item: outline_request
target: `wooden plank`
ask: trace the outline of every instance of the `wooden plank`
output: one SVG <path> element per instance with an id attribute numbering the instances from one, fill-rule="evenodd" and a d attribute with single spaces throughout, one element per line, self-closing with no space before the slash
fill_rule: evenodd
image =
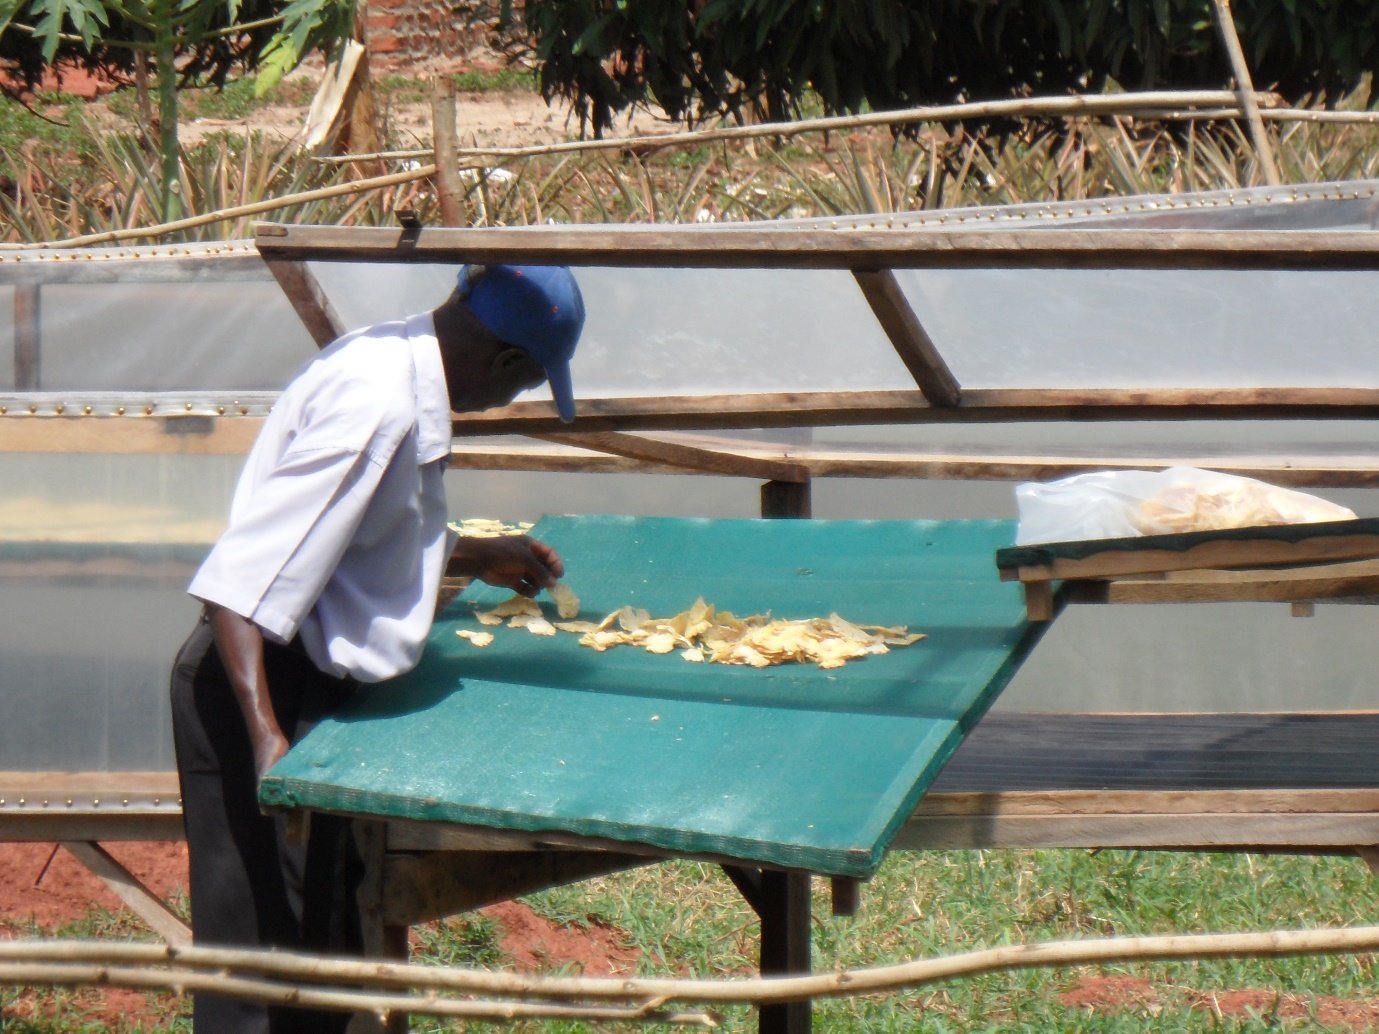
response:
<path id="1" fill-rule="evenodd" d="M 1169 577 L 1148 579 L 1124 579 L 1075 583 L 1072 587 L 1070 600 L 1082 603 L 1138 603 L 1142 604 L 1244 601 L 1292 601 L 1372 595 L 1379 593 L 1379 560 L 1363 560 L 1358 562 L 1281 570 L 1215 571 L 1191 571 L 1170 572 Z"/>
<path id="2" fill-rule="evenodd" d="M 883 452 L 800 445 L 781 446 L 702 434 L 666 432 L 675 441 L 729 455 L 783 460 L 802 466 L 811 477 L 898 478 L 945 480 L 1045 481 L 1089 471 L 1124 469 L 1162 469 L 1173 466 L 1191 466 L 1258 478 L 1289 487 L 1379 487 L 1379 468 L 1369 456 L 1303 456 L 1247 457 L 1239 455 L 1190 455 L 1174 458 L 1161 455 L 1142 459 L 1083 456 L 1078 457 L 931 452 L 899 449 Z M 715 472 L 594 452 L 554 442 L 552 435 L 545 442 L 497 442 L 480 439 L 460 439 L 453 447 L 449 466 L 454 469 L 608 473 L 676 473 L 709 474 Z"/>
<path id="3" fill-rule="evenodd" d="M 1293 789 L 1289 788 L 1206 790 L 1185 788 L 1169 790 L 1132 790 L 1116 789 L 990 792 L 931 792 L 917 806 L 913 818 L 998 816 L 1007 818 L 1076 817 L 1115 815 L 1181 815 L 1206 814 L 1255 816 L 1265 815 L 1292 816 L 1314 814 L 1379 815 L 1379 786 L 1360 789 Z"/>
<path id="4" fill-rule="evenodd" d="M 0 771 L 0 841 L 42 841 L 181 840 L 183 833 L 178 780 L 176 772 L 52 772 Z"/>
<path id="5" fill-rule="evenodd" d="M 901 268 L 1379 269 L 1379 242 L 1372 235 L 1341 231 L 1269 231 L 1154 229 L 942 229 L 899 227 L 889 229 L 768 227 L 557 226 L 459 229 L 428 227 L 412 232 L 390 227 L 335 227 L 258 223 L 255 244 L 266 259 L 427 263 L 514 262 L 625 267 L 731 268 L 825 268 L 870 270 Z"/>
<path id="6" fill-rule="evenodd" d="M 958 407 L 932 407 L 919 391 L 793 392 L 733 395 L 666 396 L 629 399 L 585 399 L 580 401 L 580 432 L 612 430 L 687 430 L 896 423 L 1129 420 L 1304 419 L 1379 419 L 1379 390 L 1362 388 L 1211 389 L 966 389 Z M 566 434 L 569 428 L 553 416 L 548 402 L 522 402 L 480 413 L 456 415 L 453 423 L 455 435 L 530 434 Z"/>
<path id="7" fill-rule="evenodd" d="M 463 852 L 393 853 L 385 854 L 382 911 L 385 924 L 410 925 L 434 920 L 536 892 L 647 864 L 652 860 L 642 856 L 604 852 L 566 850 L 540 853 L 467 851 Z"/>
<path id="8" fill-rule="evenodd" d="M 40 287 L 35 284 L 15 287 L 13 300 L 14 338 L 14 386 L 16 391 L 35 391 L 40 389 L 41 353 L 41 306 Z"/>
<path id="9" fill-rule="evenodd" d="M 132 911 L 147 923 L 165 942 L 175 947 L 191 946 L 192 941 L 191 929 L 156 896 L 104 849 L 98 842 L 69 840 L 62 843 L 63 848 L 105 884 Z"/>
<path id="10" fill-rule="evenodd" d="M 659 463 L 668 466 L 730 476 L 742 476 L 788 482 L 806 482 L 809 477 L 808 469 L 801 464 L 779 459 L 752 457 L 673 442 L 669 442 L 616 432 L 590 432 L 537 436 L 544 440 L 610 454 Z"/>
<path id="11" fill-rule="evenodd" d="M 1302 564 L 1351 559 L 1379 557 L 1379 533 L 1358 533 L 1350 535 L 1320 536 L 1292 542 L 1266 539 L 1208 541 L 1184 550 L 1146 548 L 1139 551 L 1110 551 L 1083 558 L 1059 558 L 1046 566 L 1017 568 L 1021 581 L 1080 579 L 1223 567 L 1260 567 L 1269 565 Z"/>
<path id="12" fill-rule="evenodd" d="M 934 406 L 947 407 L 957 406 L 961 397 L 960 386 L 932 340 L 923 327 L 891 270 L 875 271 L 854 270 L 854 277 L 887 336 L 927 400 Z"/>
<path id="13" fill-rule="evenodd" d="M 204 421 L 189 433 L 181 433 L 174 421 L 184 421 L 188 418 L 104 418 L 76 416 L 72 417 L 0 419 L 0 453 L 166 454 L 237 455 L 248 453 L 264 421 L 256 417 L 194 418 Z"/>
<path id="14" fill-rule="evenodd" d="M 0 842 L 53 842 L 69 840 L 86 840 L 103 842 L 122 841 L 179 841 L 185 839 L 181 807 L 155 814 L 136 812 L 131 809 L 131 813 L 72 814 L 58 813 L 0 813 Z"/>
<path id="15" fill-rule="evenodd" d="M 104 772 L 20 771 L 0 771 L 0 802 L 9 802 L 12 806 L 21 797 L 37 801 L 46 797 L 55 800 L 91 795 L 111 805 L 120 799 L 141 798 L 164 800 L 177 797 L 180 792 L 177 773 L 173 771 L 139 772 Z"/>
<path id="16" fill-rule="evenodd" d="M 285 295 L 318 347 L 323 347 L 344 333 L 347 328 L 332 306 L 327 295 L 305 261 L 289 261 L 275 260 L 268 263 L 269 270 L 282 288 Z"/>
<path id="17" fill-rule="evenodd" d="M 1255 815 L 1232 813 L 1102 815 L 1088 816 L 1017 816 L 983 815 L 911 819 L 901 830 L 891 848 L 903 850 L 945 850 L 1001 848 L 1170 848 L 1217 850 L 1235 847 L 1314 848 L 1350 849 L 1379 842 L 1379 815 L 1347 812 L 1343 814 Z"/>
<path id="18" fill-rule="evenodd" d="M 161 249 L 157 252 L 107 249 L 0 253 L 0 285 L 163 283 L 222 283 L 269 282 L 272 277 L 260 256 L 242 245 L 227 243 L 221 247 L 178 255 L 175 248 Z"/>

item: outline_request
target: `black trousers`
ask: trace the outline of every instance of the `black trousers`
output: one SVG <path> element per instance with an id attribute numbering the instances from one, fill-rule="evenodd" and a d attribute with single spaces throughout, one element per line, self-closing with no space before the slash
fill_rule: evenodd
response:
<path id="1" fill-rule="evenodd" d="M 355 892 L 363 874 L 348 819 L 314 815 L 307 845 L 287 845 L 282 819 L 262 816 L 257 803 L 257 779 L 246 724 L 213 641 L 210 625 L 203 620 L 183 645 L 174 664 L 171 682 L 173 728 L 190 860 L 190 897 L 194 943 L 199 946 L 278 948 L 335 954 L 363 954 Z M 323 674 L 301 651 L 265 642 L 265 665 L 272 706 L 285 736 L 293 743 L 348 698 L 354 683 Z M 195 1034 L 287 1034 L 343 1031 L 350 1014 L 271 1007 L 206 993 L 194 996 Z"/>

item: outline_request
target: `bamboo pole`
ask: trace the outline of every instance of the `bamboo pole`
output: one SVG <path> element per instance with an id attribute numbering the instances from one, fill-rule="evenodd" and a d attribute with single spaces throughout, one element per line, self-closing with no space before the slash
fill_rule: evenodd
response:
<path id="1" fill-rule="evenodd" d="M 1229 57 L 1237 85 L 1240 103 L 1245 113 L 1249 132 L 1257 154 L 1265 181 L 1269 186 L 1279 186 L 1283 183 L 1269 139 L 1264 127 L 1252 79 L 1234 23 L 1229 0 L 1213 0 L 1218 28 Z"/>
<path id="2" fill-rule="evenodd" d="M 462 210 L 464 191 L 460 182 L 456 152 L 457 148 L 456 125 L 456 102 L 454 82 L 449 76 L 438 76 L 433 80 L 431 97 L 434 152 L 434 163 L 436 167 L 436 192 L 443 226 L 458 227 L 463 225 Z"/>
<path id="3" fill-rule="evenodd" d="M 123 973 L 122 965 L 173 965 L 181 968 L 162 972 L 160 986 L 192 988 L 191 980 L 232 970 L 313 981 L 331 980 L 370 987 L 439 990 L 537 998 L 635 1000 L 645 1010 L 673 1001 L 766 1003 L 893 991 L 956 978 L 1007 970 L 1121 962 L 1366 953 L 1379 949 L 1379 925 L 1353 928 L 1105 938 L 1004 946 L 872 968 L 787 977 L 716 979 L 560 977 L 230 949 L 185 948 L 148 944 L 114 944 L 44 940 L 0 942 L 0 983 L 13 983 L 7 965 L 83 964 L 91 973 Z M 356 999 L 350 1008 L 363 1008 Z"/>
<path id="4" fill-rule="evenodd" d="M 1237 119 L 1246 114 L 1237 94 L 1222 90 L 1135 93 L 1096 97 L 1041 98 L 951 105 L 862 115 L 762 124 L 737 128 L 621 138 L 605 138 L 519 148 L 457 148 L 457 158 L 469 159 L 461 168 L 481 167 L 495 159 L 517 159 L 575 152 L 688 146 L 769 136 L 783 137 L 884 125 L 1006 117 L 1073 117 L 1106 114 L 1137 115 L 1163 119 Z M 153 237 L 338 196 L 379 189 L 432 177 L 438 172 L 434 163 L 415 169 L 287 195 L 165 223 L 34 243 L 0 243 L 0 251 L 76 248 Z M 1328 111 L 1288 108 L 1259 109 L 1256 102 L 1256 114 L 1267 120 L 1379 124 L 1379 112 Z M 434 148 L 326 157 L 316 159 L 330 164 L 433 157 Z M 1198 103 L 1214 107 L 1193 110 Z"/>
<path id="5" fill-rule="evenodd" d="M 852 129 L 929 122 L 1016 117 L 1071 117 L 1110 114 L 1132 114 L 1198 106 L 1239 107 L 1239 96 L 1233 91 L 1147 91 L 1132 93 L 1087 96 L 1077 95 L 960 103 L 845 116 L 835 116 L 787 122 L 761 123 L 747 126 L 617 138 L 602 138 L 523 147 L 461 148 L 456 152 L 460 158 L 521 158 L 586 151 L 644 149 L 774 137 L 786 138 L 808 133 L 829 133 Z M 316 159 L 325 163 L 430 158 L 432 148 L 353 155 L 325 156 Z"/>
<path id="6" fill-rule="evenodd" d="M 307 191 L 229 208 L 201 215 L 145 227 L 108 231 L 47 242 L 17 244 L 0 243 L 0 251 L 79 248 L 125 240 L 159 236 L 224 220 L 254 215 L 302 203 L 392 186 L 430 177 L 437 171 L 433 164 L 415 169 Z"/>
<path id="7" fill-rule="evenodd" d="M 553 1004 L 440 998 L 433 993 L 421 996 L 313 988 L 215 973 L 67 962 L 0 962 L 0 983 L 21 986 L 113 986 L 170 990 L 176 993 L 206 992 L 276 1005 L 325 1010 L 382 1014 L 418 1014 L 504 1021 L 524 1019 L 582 1019 L 715 1027 L 722 1021 L 712 1012 L 668 1012 L 660 1009 L 660 1000 L 632 1006 L 605 1006 L 570 1003 Z"/>

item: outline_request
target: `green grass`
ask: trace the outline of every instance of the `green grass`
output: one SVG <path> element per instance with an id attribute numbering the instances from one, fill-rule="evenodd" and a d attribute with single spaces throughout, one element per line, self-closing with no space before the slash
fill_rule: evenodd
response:
<path id="1" fill-rule="evenodd" d="M 814 966 L 821 970 L 874 966 L 997 945 L 1076 937 L 1352 925 L 1369 921 L 1377 902 L 1373 878 L 1357 860 L 1107 851 L 1007 851 L 893 855 L 865 891 L 863 910 L 853 918 L 831 918 L 826 883 L 815 881 Z M 1247 1015 L 1220 1019 L 1194 1006 L 1194 992 L 1252 989 L 1349 998 L 1376 997 L 1372 959 L 1343 957 L 1165 963 L 994 974 L 890 995 L 822 1001 L 815 1004 L 815 1029 L 835 1034 L 925 1031 L 1016 1032 L 1326 1031 L 1316 1020 Z M 753 971 L 758 928 L 754 915 L 715 867 L 694 863 L 667 863 L 537 895 L 527 900 L 542 916 L 567 925 L 596 921 L 617 926 L 642 954 L 640 973 L 721 977 Z M 1127 973 L 1155 984 L 1159 1000 L 1151 1007 L 1090 1011 L 1062 1005 L 1057 998 L 1089 973 Z M 544 1034 L 631 1030 L 634 1026 L 573 1023 L 522 1023 L 508 1029 Z M 755 1030 L 755 1014 L 748 1008 L 730 1007 L 724 1031 Z M 453 1026 L 417 1018 L 414 1031 L 498 1029 L 483 1025 Z M 434 942 L 439 962 L 451 950 L 443 933 Z"/>
<path id="2" fill-rule="evenodd" d="M 1370 922 L 1379 904 L 1379 886 L 1356 859 L 1048 850 L 894 854 L 864 891 L 862 912 L 851 918 L 831 917 L 826 882 L 816 881 L 813 930 L 815 970 L 869 967 L 993 946 L 1068 938 L 1346 926 Z M 1224 960 L 1019 971 L 952 981 L 896 993 L 816 1002 L 815 1029 L 828 1034 L 1078 1032 L 1102 1034 L 1284 1031 L 1313 1034 L 1334 1030 L 1313 1019 L 1272 1016 L 1268 1010 L 1218 1018 L 1201 1007 L 1203 993 L 1245 990 L 1351 999 L 1378 998 L 1373 960 L 1367 956 L 1315 956 L 1267 960 Z M 641 955 L 639 974 L 725 977 L 755 972 L 758 930 L 756 917 L 716 866 L 690 862 L 656 865 L 531 896 L 526 902 L 549 921 L 578 928 L 595 923 L 616 928 Z M 36 1011 L 21 989 L 0 987 L 0 1030 L 7 1034 L 92 1034 L 106 1029 L 90 1017 L 96 1000 L 89 992 L 43 991 Z M 467 915 L 419 927 L 418 961 L 457 966 L 503 967 L 500 927 L 487 916 Z M 1155 999 L 1116 1010 L 1074 1008 L 1058 999 L 1090 974 L 1127 974 L 1154 984 Z M 10 922 L 6 935 L 148 940 L 149 932 L 127 914 L 96 910 L 54 931 Z M 459 1024 L 415 1016 L 413 1031 L 514 1031 L 520 1034 L 589 1034 L 643 1030 L 638 1025 L 581 1023 Z M 120 1029 L 190 1031 L 189 999 L 154 998 L 167 1020 L 155 1026 Z M 723 1010 L 728 1033 L 755 1031 L 755 1011 L 736 1005 Z M 549 971 L 566 971 L 555 958 Z"/>
<path id="3" fill-rule="evenodd" d="M 114 1028 L 98 1016 L 101 1000 L 99 991 L 86 988 L 31 989 L 0 985 L 0 1034 L 106 1034 L 113 1029 L 123 1034 L 191 1034 L 191 1000 L 168 993 L 150 992 L 145 996 L 151 1009 L 160 1015 L 160 1020 L 133 1019 Z M 18 922 L 0 916 L 0 930 L 3 936 L 28 939 L 47 938 L 147 942 L 155 939 L 148 927 L 126 910 L 112 912 L 100 907 L 94 907 L 81 917 L 53 928 L 42 927 L 29 920 Z M 185 919 L 187 904 L 185 895 L 180 893 L 168 904 Z M 32 1006 L 36 996 L 38 1008 Z"/>

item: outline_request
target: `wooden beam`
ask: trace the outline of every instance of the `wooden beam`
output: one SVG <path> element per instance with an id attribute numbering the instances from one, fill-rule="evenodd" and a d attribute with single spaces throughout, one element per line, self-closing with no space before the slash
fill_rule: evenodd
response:
<path id="1" fill-rule="evenodd" d="M 344 333 L 347 328 L 331 305 L 329 299 L 305 261 L 285 261 L 277 259 L 268 262 L 269 269 L 318 347 L 323 347 Z"/>
<path id="2" fill-rule="evenodd" d="M 177 947 L 191 946 L 192 941 L 191 929 L 138 879 L 105 850 L 98 842 L 62 841 L 63 848 L 98 878 L 128 907 L 168 944 Z"/>
<path id="3" fill-rule="evenodd" d="M 961 396 L 959 384 L 911 307 L 893 272 L 889 269 L 876 271 L 854 270 L 854 277 L 887 336 L 928 402 L 936 407 L 952 407 L 959 403 Z"/>
<path id="4" fill-rule="evenodd" d="M 513 898 L 651 863 L 651 859 L 642 856 L 592 851 L 508 852 L 465 851 L 461 852 L 389 853 L 384 857 L 383 922 L 394 925 L 412 925 L 480 908 Z"/>
<path id="5" fill-rule="evenodd" d="M 1239 847 L 1350 849 L 1379 842 L 1379 790 L 1283 790 L 1271 789 L 1219 791 L 1079 791 L 931 794 L 925 798 L 895 840 L 894 849 L 948 850 L 977 848 L 1104 847 L 1225 849 Z"/>
<path id="6" fill-rule="evenodd" d="M 175 247 L 151 252 L 145 249 L 135 250 L 97 249 L 76 251 L 58 250 L 0 253 L 0 285 L 172 283 L 269 282 L 272 277 L 260 256 L 242 244 L 226 243 L 222 248 L 192 251 L 178 256 Z"/>
<path id="7" fill-rule="evenodd" d="M 180 794 L 176 772 L 10 772 L 0 772 L 0 841 L 46 841 L 183 840 Z"/>
<path id="8" fill-rule="evenodd" d="M 40 289 L 39 285 L 23 285 L 15 288 L 13 302 L 14 338 L 14 387 L 16 391 L 40 391 L 41 351 L 41 310 Z"/>
<path id="9" fill-rule="evenodd" d="M 1373 845 L 1366 846 L 1356 846 L 1355 851 L 1356 855 L 1363 861 L 1372 874 L 1379 875 L 1379 846 Z"/>
<path id="10" fill-rule="evenodd" d="M 195 418 L 123 418 L 71 417 L 45 418 L 16 417 L 0 420 L 0 453 L 164 454 L 239 455 L 248 453 L 264 421 L 255 417 Z M 202 421 L 193 426 L 191 420 Z"/>
<path id="11" fill-rule="evenodd" d="M 1379 594 L 1379 560 L 1363 560 L 1349 563 L 1320 565 L 1282 570 L 1193 570 L 1170 572 L 1164 577 L 1074 583 L 1070 600 L 1080 603 L 1137 603 L 1141 604 L 1232 601 L 1279 602 L 1362 596 Z"/>
<path id="12" fill-rule="evenodd" d="M 1185 786 L 1180 789 L 1129 790 L 1123 789 L 1048 790 L 936 792 L 926 795 L 913 812 L 914 819 L 984 815 L 998 815 L 1007 817 L 1132 815 L 1137 814 L 1228 814 L 1293 816 L 1317 814 L 1349 814 L 1379 816 L 1379 786 L 1354 789 L 1302 789 L 1282 788 L 1201 790 Z"/>
<path id="13" fill-rule="evenodd" d="M 1217 27 L 1228 56 L 1235 78 L 1240 104 L 1245 113 L 1250 137 L 1265 182 L 1273 187 L 1283 183 L 1261 115 L 1258 99 L 1248 66 L 1234 22 L 1229 0 L 1214 0 Z"/>
<path id="14" fill-rule="evenodd" d="M 1173 466 L 1192 466 L 1252 477 L 1288 487 L 1379 488 L 1379 468 L 1369 456 L 1280 455 L 1252 457 L 1239 454 L 1127 457 L 1096 456 L 1018 455 L 932 452 L 902 448 L 882 452 L 864 446 L 856 450 L 792 444 L 787 448 L 775 444 L 690 433 L 665 432 L 679 441 L 719 453 L 788 461 L 806 468 L 810 477 L 897 478 L 944 480 L 1045 481 L 1092 471 L 1126 469 L 1162 469 Z M 451 450 L 451 469 L 608 473 L 712 473 L 665 463 L 604 454 L 555 443 L 552 435 L 547 443 L 494 441 L 477 438 L 459 439 Z"/>
<path id="15" fill-rule="evenodd" d="M 60 812 L 40 813 L 0 814 L 0 842 L 55 842 L 71 840 L 84 840 L 104 842 L 119 841 L 179 841 L 185 839 L 183 819 L 179 806 L 168 811 L 153 814 L 141 812 L 70 815 Z"/>
<path id="16" fill-rule="evenodd" d="M 464 190 L 460 180 L 457 157 L 456 114 L 456 101 L 454 81 L 448 74 L 433 78 L 431 92 L 433 159 L 436 169 L 435 180 L 436 194 L 443 226 L 460 228 L 465 222 L 463 216 Z"/>
<path id="17" fill-rule="evenodd" d="M 724 268 L 821 268 L 874 270 L 894 268 L 1379 269 L 1379 242 L 1374 235 L 1342 231 L 1147 230 L 1111 228 L 1077 229 L 945 229 L 898 227 L 892 229 L 767 227 L 557 226 L 459 229 L 428 227 L 413 232 L 396 228 L 304 226 L 256 223 L 256 247 L 269 260 L 444 263 L 512 262 L 629 267 Z"/>
<path id="18" fill-rule="evenodd" d="M 884 423 L 1097 421 L 1259 419 L 1379 419 L 1379 390 L 1367 388 L 1103 389 L 965 389 L 959 406 L 934 407 L 917 391 L 791 392 L 580 400 L 579 432 L 615 430 L 679 430 L 880 424 Z M 455 435 L 529 434 L 538 435 L 570 433 L 545 402 L 523 402 L 480 413 L 456 415 L 453 423 Z"/>
<path id="19" fill-rule="evenodd" d="M 545 441 L 707 473 L 791 482 L 805 482 L 810 478 L 807 466 L 781 458 L 754 457 L 679 443 L 658 440 L 616 432 L 585 432 L 564 434 L 544 434 L 535 436 Z"/>
<path id="20" fill-rule="evenodd" d="M 836 917 L 854 917 L 861 909 L 861 882 L 858 878 L 834 876 L 830 881 L 832 915 Z"/>
<path id="21" fill-rule="evenodd" d="M 760 514 L 762 518 L 793 519 L 807 519 L 812 517 L 812 499 L 811 484 L 807 481 L 801 482 L 768 481 L 762 484 L 760 490 Z"/>
<path id="22" fill-rule="evenodd" d="M 1037 566 L 1008 567 L 1009 560 L 999 558 L 1001 579 L 1037 583 L 1055 580 L 1101 579 L 1179 571 L 1199 571 L 1215 568 L 1265 568 L 1286 565 L 1306 565 L 1379 557 L 1379 533 L 1358 529 L 1353 533 L 1316 534 L 1290 541 L 1261 535 L 1257 537 L 1206 538 L 1182 549 L 1169 546 L 1119 550 L 1109 549 L 1082 558 L 1065 556 Z M 1316 526 L 1322 528 L 1359 522 L 1330 522 Z M 1255 529 L 1236 529 L 1237 537 Z M 1151 536 L 1146 542 L 1170 536 Z"/>

